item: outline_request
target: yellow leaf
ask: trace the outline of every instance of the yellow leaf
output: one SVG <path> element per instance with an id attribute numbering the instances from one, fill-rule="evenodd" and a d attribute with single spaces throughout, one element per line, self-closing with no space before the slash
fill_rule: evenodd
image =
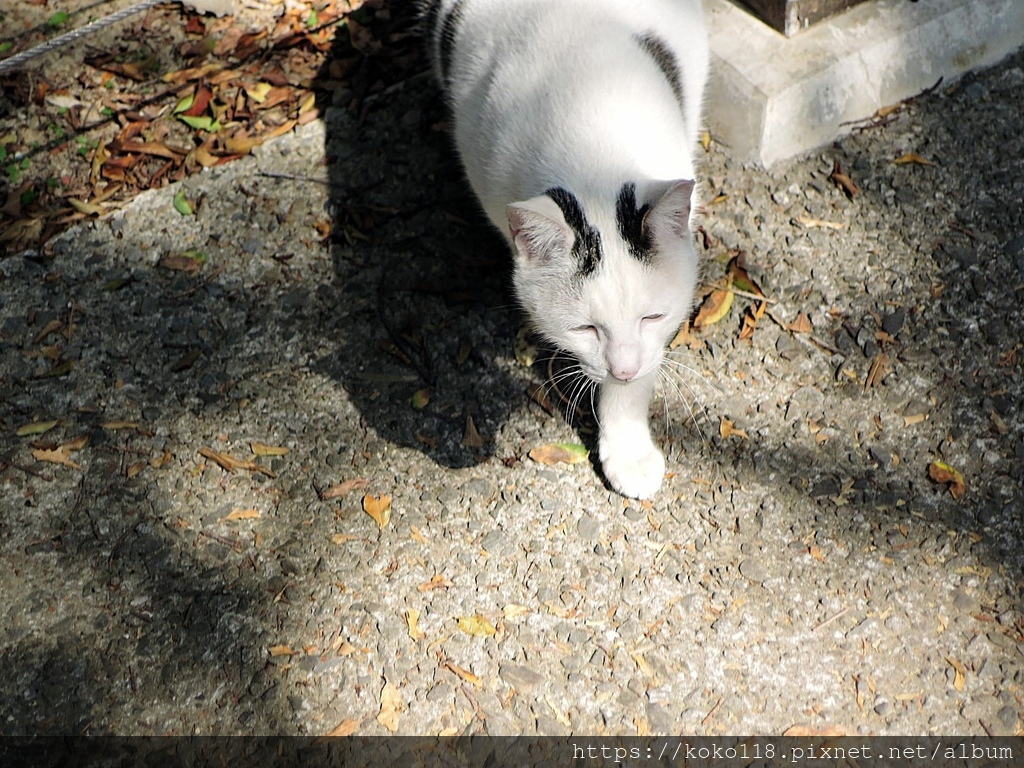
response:
<path id="1" fill-rule="evenodd" d="M 235 521 L 259 518 L 261 514 L 258 509 L 248 509 L 236 508 L 221 521 Z"/>
<path id="2" fill-rule="evenodd" d="M 733 303 L 735 293 L 731 290 L 717 289 L 710 293 L 701 306 L 697 316 L 693 322 L 693 326 L 697 328 L 709 326 L 722 320 L 728 313 Z"/>
<path id="3" fill-rule="evenodd" d="M 482 679 L 471 672 L 460 667 L 451 662 L 447 662 L 445 665 L 448 669 L 465 681 L 475 686 L 479 687 L 483 683 Z"/>
<path id="4" fill-rule="evenodd" d="M 539 463 L 547 465 L 555 465 L 560 463 L 572 465 L 584 462 L 589 458 L 589 451 L 582 445 L 571 443 L 559 443 L 557 444 L 546 444 L 533 449 L 528 454 L 531 459 Z"/>
<path id="5" fill-rule="evenodd" d="M 416 609 L 409 609 L 405 611 L 405 616 L 408 628 L 409 635 L 412 639 L 417 641 L 422 639 L 426 636 L 418 627 L 418 622 L 421 612 Z"/>
<path id="6" fill-rule="evenodd" d="M 79 213 L 90 215 L 98 215 L 103 213 L 107 210 L 104 206 L 97 204 L 79 200 L 72 198 L 67 198 L 67 202 Z"/>
<path id="7" fill-rule="evenodd" d="M 250 444 L 253 454 L 257 456 L 283 456 L 289 453 L 290 448 L 269 445 L 258 442 L 254 442 Z"/>
<path id="8" fill-rule="evenodd" d="M 531 609 L 522 605 L 509 603 L 503 609 L 503 615 L 506 620 L 511 620 L 530 613 Z"/>
<path id="9" fill-rule="evenodd" d="M 269 647 L 269 652 L 272 657 L 295 655 L 296 652 L 287 645 L 277 645 Z"/>
<path id="10" fill-rule="evenodd" d="M 128 467 L 126 473 L 127 478 L 131 478 L 136 476 L 149 466 L 149 462 L 144 460 L 135 462 Z"/>
<path id="11" fill-rule="evenodd" d="M 366 494 L 363 498 L 362 503 L 363 509 L 378 525 L 382 529 L 389 523 L 391 516 L 391 508 L 392 498 L 390 495 L 384 494 L 378 497 L 371 494 Z"/>
<path id="12" fill-rule="evenodd" d="M 946 656 L 945 659 L 954 669 L 954 680 L 953 684 L 955 689 L 959 692 L 964 690 L 966 682 L 966 669 L 962 663 L 950 656 Z"/>
<path id="13" fill-rule="evenodd" d="M 934 163 L 915 153 L 906 153 L 893 160 L 893 164 L 905 164 L 934 165 Z"/>
<path id="14" fill-rule="evenodd" d="M 245 92 L 251 99 L 257 103 L 263 103 L 266 99 L 273 86 L 269 83 L 265 82 L 260 82 L 253 86 L 244 88 Z"/>
<path id="15" fill-rule="evenodd" d="M 150 466 L 154 468 L 161 468 L 171 462 L 175 458 L 172 452 L 166 452 L 158 457 L 156 457 L 150 460 Z"/>
<path id="16" fill-rule="evenodd" d="M 35 422 L 27 424 L 17 429 L 16 435 L 20 437 L 40 435 L 43 434 L 59 424 L 59 420 L 51 420 L 53 421 Z"/>
<path id="17" fill-rule="evenodd" d="M 457 621 L 459 629 L 465 633 L 477 637 L 488 637 L 493 636 L 496 632 L 496 627 L 488 619 L 478 614 L 471 617 L 460 617 Z"/>
<path id="18" fill-rule="evenodd" d="M 114 421 L 104 422 L 99 425 L 102 428 L 114 431 L 125 429 L 138 429 L 138 424 L 134 422 L 119 420 L 121 421 Z"/>
<path id="19" fill-rule="evenodd" d="M 399 689 L 391 683 L 387 681 L 380 694 L 381 708 L 376 720 L 384 727 L 393 733 L 398 730 L 398 720 L 406 708 L 405 702 L 398 690 Z"/>
<path id="20" fill-rule="evenodd" d="M 734 422 L 726 418 L 722 417 L 720 423 L 720 435 L 723 439 L 727 439 L 731 437 L 735 437 L 749 440 L 749 436 L 744 430 L 735 428 Z"/>

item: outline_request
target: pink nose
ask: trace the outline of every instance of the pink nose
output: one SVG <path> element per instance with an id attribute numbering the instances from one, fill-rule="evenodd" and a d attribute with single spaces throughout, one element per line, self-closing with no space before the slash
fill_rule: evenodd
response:
<path id="1" fill-rule="evenodd" d="M 627 368 L 611 368 L 610 372 L 615 379 L 624 382 L 630 381 L 635 378 L 638 372 L 638 368 L 634 367 Z"/>

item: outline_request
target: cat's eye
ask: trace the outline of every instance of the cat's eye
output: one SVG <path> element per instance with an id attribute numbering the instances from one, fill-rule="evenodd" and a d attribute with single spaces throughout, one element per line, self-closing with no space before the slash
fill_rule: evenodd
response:
<path id="1" fill-rule="evenodd" d="M 592 333 L 596 334 L 597 330 L 594 325 L 580 325 L 573 328 L 572 331 L 576 333 Z"/>
<path id="2" fill-rule="evenodd" d="M 658 314 L 654 314 L 643 317 L 643 321 L 648 322 L 655 322 L 661 320 L 666 316 L 662 313 Z"/>

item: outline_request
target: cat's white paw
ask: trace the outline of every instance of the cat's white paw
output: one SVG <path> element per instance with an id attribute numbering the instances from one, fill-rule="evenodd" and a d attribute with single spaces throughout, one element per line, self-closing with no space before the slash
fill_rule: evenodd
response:
<path id="1" fill-rule="evenodd" d="M 606 478 L 613 488 L 622 495 L 633 498 L 644 499 L 652 497 L 661 487 L 666 469 L 666 462 L 661 452 L 651 442 L 639 450 L 627 445 L 613 446 L 602 441 L 600 452 L 602 468 Z"/>

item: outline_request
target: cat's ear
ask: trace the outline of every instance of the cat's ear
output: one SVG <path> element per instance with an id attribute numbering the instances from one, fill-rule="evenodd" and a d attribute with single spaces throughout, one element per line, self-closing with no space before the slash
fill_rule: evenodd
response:
<path id="1" fill-rule="evenodd" d="M 644 229 L 654 243 L 663 243 L 670 239 L 690 237 L 689 222 L 694 188 L 695 184 L 693 180 L 679 180 L 667 183 L 660 198 L 647 212 L 644 218 Z"/>
<path id="2" fill-rule="evenodd" d="M 558 257 L 570 249 L 573 236 L 558 205 L 546 194 L 529 200 L 510 204 L 506 209 L 510 234 L 518 256 L 526 262 L 539 263 L 548 261 Z"/>

